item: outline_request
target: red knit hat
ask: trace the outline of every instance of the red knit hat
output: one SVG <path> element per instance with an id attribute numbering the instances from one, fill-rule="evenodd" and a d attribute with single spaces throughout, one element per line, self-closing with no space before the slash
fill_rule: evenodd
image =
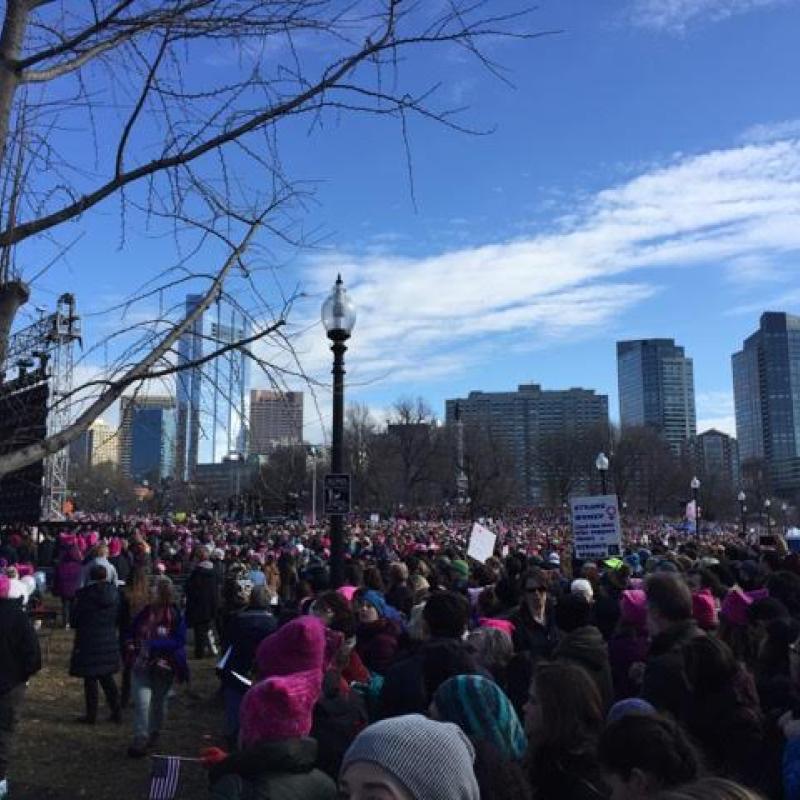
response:
<path id="1" fill-rule="evenodd" d="M 626 590 L 622 593 L 621 608 L 621 621 L 626 624 L 635 626 L 640 629 L 645 629 L 647 624 L 647 597 L 645 591 L 641 590 L 633 589 L 631 590 Z"/>
<path id="2" fill-rule="evenodd" d="M 692 597 L 693 617 L 701 629 L 708 631 L 717 629 L 718 621 L 715 600 L 709 589 L 703 589 L 703 590 L 693 593 Z"/>
<path id="3" fill-rule="evenodd" d="M 313 721 L 313 709 L 321 693 L 320 673 L 314 672 L 281 677 L 273 677 L 253 685 L 244 696 L 240 710 L 240 738 L 243 746 L 251 745 L 260 741 L 271 741 L 309 736 Z"/>
<path id="4" fill-rule="evenodd" d="M 267 677 L 289 675 L 299 672 L 322 670 L 325 651 L 325 625 L 315 616 L 302 616 L 291 621 L 263 640 L 257 649 L 256 662 L 260 676 Z"/>

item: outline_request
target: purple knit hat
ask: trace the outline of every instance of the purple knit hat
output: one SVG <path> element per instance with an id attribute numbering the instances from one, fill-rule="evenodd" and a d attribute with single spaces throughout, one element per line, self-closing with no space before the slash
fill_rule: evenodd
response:
<path id="1" fill-rule="evenodd" d="M 240 710 L 240 737 L 242 745 L 250 745 L 262 741 L 272 741 L 309 736 L 313 722 L 313 709 L 321 693 L 321 683 L 313 678 L 313 672 L 298 675 L 273 677 L 255 684 L 245 693 Z"/>
<path id="2" fill-rule="evenodd" d="M 749 607 L 756 601 L 768 597 L 770 593 L 765 589 L 756 590 L 749 592 L 744 592 L 740 588 L 736 587 L 729 591 L 722 603 L 720 614 L 721 618 L 731 625 L 739 627 L 743 627 L 747 626 L 749 621 L 747 612 Z"/>
<path id="3" fill-rule="evenodd" d="M 291 621 L 263 640 L 257 649 L 256 662 L 259 673 L 262 677 L 282 676 L 300 672 L 315 671 L 321 672 L 323 668 L 325 649 L 325 625 L 315 616 L 302 616 Z"/>
<path id="4" fill-rule="evenodd" d="M 621 618 L 622 622 L 636 627 L 642 630 L 646 629 L 647 621 L 647 599 L 645 591 L 641 590 L 633 589 L 623 591 L 620 608 Z"/>

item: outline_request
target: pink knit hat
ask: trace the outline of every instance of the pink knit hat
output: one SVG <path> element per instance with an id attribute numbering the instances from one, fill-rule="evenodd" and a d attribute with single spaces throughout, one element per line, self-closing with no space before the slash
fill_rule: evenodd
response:
<path id="1" fill-rule="evenodd" d="M 730 590 L 723 601 L 720 612 L 720 617 L 729 624 L 734 626 L 745 627 L 748 623 L 748 608 L 756 601 L 769 597 L 769 593 L 767 589 L 763 589 L 746 592 L 737 587 Z"/>
<path id="2" fill-rule="evenodd" d="M 264 677 L 280 676 L 312 670 L 322 671 L 325 648 L 325 626 L 318 618 L 311 616 L 303 616 L 292 620 L 264 639 L 257 649 L 256 662 L 259 672 Z"/>
<path id="3" fill-rule="evenodd" d="M 492 628 L 502 631 L 510 637 L 513 637 L 515 627 L 514 623 L 509 620 L 493 618 L 479 618 L 479 627 Z"/>
<path id="4" fill-rule="evenodd" d="M 720 617 L 730 625 L 743 627 L 748 624 L 747 610 L 753 601 L 745 592 L 738 588 L 733 588 L 727 594 L 721 605 Z"/>
<path id="5" fill-rule="evenodd" d="M 4 599 L 8 598 L 10 590 L 10 579 L 4 574 L 0 574 L 0 598 Z"/>
<path id="6" fill-rule="evenodd" d="M 352 602 L 354 596 L 358 590 L 358 587 L 352 586 L 341 586 L 337 591 L 340 595 L 344 597 L 348 602 Z"/>
<path id="7" fill-rule="evenodd" d="M 626 624 L 642 629 L 646 628 L 647 620 L 647 597 L 645 591 L 641 590 L 634 589 L 623 591 L 621 603 L 621 621 Z"/>
<path id="8" fill-rule="evenodd" d="M 701 629 L 708 631 L 716 629 L 718 622 L 715 600 L 709 589 L 704 589 L 692 594 L 693 617 Z"/>
<path id="9" fill-rule="evenodd" d="M 321 684 L 305 675 L 273 677 L 255 684 L 246 693 L 242 701 L 240 711 L 240 735 L 242 746 L 251 745 L 259 742 L 304 737 L 310 733 L 313 721 L 313 709 L 321 693 Z"/>
<path id="10" fill-rule="evenodd" d="M 110 539 L 108 546 L 109 548 L 109 557 L 113 558 L 117 557 L 121 554 L 122 550 L 122 540 L 116 537 Z"/>

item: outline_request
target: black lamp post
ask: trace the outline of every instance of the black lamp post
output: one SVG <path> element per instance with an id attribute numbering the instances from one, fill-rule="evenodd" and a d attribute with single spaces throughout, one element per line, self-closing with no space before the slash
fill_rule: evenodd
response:
<path id="1" fill-rule="evenodd" d="M 597 455 L 595 465 L 600 475 L 601 483 L 601 495 L 607 495 L 607 474 L 609 467 L 609 458 L 602 452 Z"/>
<path id="2" fill-rule="evenodd" d="M 737 497 L 740 507 L 740 515 L 742 530 L 742 539 L 746 538 L 746 507 L 745 503 L 746 499 L 746 495 L 744 491 L 740 490 Z"/>
<path id="3" fill-rule="evenodd" d="M 700 521 L 701 517 L 700 513 L 699 498 L 700 481 L 696 476 L 691 479 L 690 486 L 691 487 L 695 513 L 695 532 L 698 537 L 700 533 Z"/>
<path id="4" fill-rule="evenodd" d="M 332 291 L 322 305 L 321 316 L 328 337 L 332 342 L 331 349 L 334 355 L 333 366 L 333 409 L 332 432 L 331 470 L 335 474 L 342 474 L 344 465 L 343 452 L 344 409 L 344 355 L 347 349 L 345 343 L 350 336 L 356 320 L 355 308 L 347 294 L 339 274 Z M 330 514 L 331 555 L 330 564 L 331 585 L 336 588 L 342 585 L 344 578 L 344 549 L 343 514 Z"/>
<path id="5" fill-rule="evenodd" d="M 771 501 L 768 497 L 764 502 L 765 514 L 766 517 L 767 535 L 771 537 L 772 529 L 772 522 L 770 513 L 771 511 Z"/>
<path id="6" fill-rule="evenodd" d="M 788 506 L 786 502 L 783 502 L 781 506 L 783 527 L 783 532 L 785 538 L 788 532 L 788 519 L 787 514 L 788 510 Z"/>

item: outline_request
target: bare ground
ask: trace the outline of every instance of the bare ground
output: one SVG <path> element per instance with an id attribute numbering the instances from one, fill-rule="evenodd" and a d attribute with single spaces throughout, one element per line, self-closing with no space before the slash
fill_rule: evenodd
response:
<path id="1" fill-rule="evenodd" d="M 49 656 L 44 645 L 45 667 L 31 681 L 17 734 L 9 772 L 10 800 L 144 800 L 148 797 L 150 759 L 131 759 L 125 754 L 132 735 L 132 708 L 125 709 L 122 726 L 105 721 L 108 714 L 102 694 L 97 726 L 80 725 L 75 720 L 84 713 L 82 681 L 68 676 L 68 664 L 73 632 L 58 629 L 43 631 L 49 638 Z M 177 687 L 157 750 L 159 754 L 197 756 L 203 747 L 221 744 L 222 706 L 215 694 L 217 684 L 211 659 L 192 661 L 192 697 L 185 686 Z M 178 798 L 197 800 L 207 795 L 206 772 L 198 763 L 183 762 Z"/>

